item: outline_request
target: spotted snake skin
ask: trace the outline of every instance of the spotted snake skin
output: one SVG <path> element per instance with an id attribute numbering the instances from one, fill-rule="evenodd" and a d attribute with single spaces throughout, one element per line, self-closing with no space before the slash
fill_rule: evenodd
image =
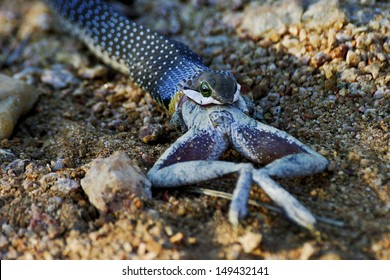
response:
<path id="1" fill-rule="evenodd" d="M 142 88 L 149 92 L 154 100 L 168 110 L 170 103 L 178 92 L 182 90 L 192 79 L 205 71 L 214 71 L 205 66 L 202 58 L 192 51 L 184 44 L 165 37 L 130 20 L 104 1 L 98 0 L 81 1 L 77 0 L 64 1 L 60 0 L 46 0 L 48 4 L 69 30 L 85 43 L 95 55 L 102 59 L 105 63 L 117 70 L 130 75 L 131 79 Z"/>

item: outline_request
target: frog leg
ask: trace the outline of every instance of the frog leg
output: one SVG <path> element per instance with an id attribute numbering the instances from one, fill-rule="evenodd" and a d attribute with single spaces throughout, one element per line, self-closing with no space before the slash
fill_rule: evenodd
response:
<path id="1" fill-rule="evenodd" d="M 230 136 L 230 140 L 234 148 L 245 157 L 254 162 L 264 165 L 263 167 L 252 172 L 252 178 L 255 183 L 260 186 L 275 203 L 284 210 L 285 214 L 292 220 L 298 224 L 306 228 L 312 228 L 316 221 L 313 215 L 296 199 L 278 184 L 273 178 L 284 178 L 311 175 L 322 171 L 328 166 L 328 161 L 321 155 L 310 149 L 298 140 L 284 132 L 272 127 L 251 120 L 250 122 L 243 122 L 237 121 L 233 123 Z"/>
<path id="2" fill-rule="evenodd" d="M 201 131 L 194 129 L 190 129 L 171 146 L 167 149 L 148 173 L 147 176 L 154 187 L 175 187 L 197 183 L 222 177 L 229 174 L 237 173 L 239 178 L 237 182 L 229 212 L 229 219 L 232 224 L 237 224 L 239 219 L 247 216 L 247 208 L 246 204 L 252 183 L 252 176 L 253 166 L 249 163 L 236 163 L 217 160 L 229 146 L 228 140 L 225 135 L 217 130 L 210 129 L 206 131 Z"/>

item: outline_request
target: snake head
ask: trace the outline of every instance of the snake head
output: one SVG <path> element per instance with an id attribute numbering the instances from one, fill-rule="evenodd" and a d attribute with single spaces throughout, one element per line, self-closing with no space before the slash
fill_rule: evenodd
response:
<path id="1" fill-rule="evenodd" d="M 187 89 L 184 89 L 184 93 L 190 98 L 200 105 L 217 104 L 231 104 L 238 100 L 239 95 L 240 91 L 240 85 L 236 81 L 231 73 L 228 72 L 207 71 L 203 72 L 195 78 Z"/>

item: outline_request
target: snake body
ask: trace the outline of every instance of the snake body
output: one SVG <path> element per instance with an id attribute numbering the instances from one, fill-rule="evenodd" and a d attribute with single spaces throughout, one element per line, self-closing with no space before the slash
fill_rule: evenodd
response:
<path id="1" fill-rule="evenodd" d="M 218 71 L 208 68 L 204 63 L 201 57 L 192 51 L 184 44 L 165 37 L 130 20 L 104 1 L 98 0 L 83 1 L 79 0 L 46 0 L 48 4 L 69 30 L 82 40 L 96 56 L 115 69 L 130 75 L 131 79 L 142 88 L 149 92 L 155 101 L 172 113 L 176 109 L 178 101 L 185 94 L 201 105 L 214 103 L 219 104 L 232 103 L 238 99 L 239 87 L 230 71 Z"/>

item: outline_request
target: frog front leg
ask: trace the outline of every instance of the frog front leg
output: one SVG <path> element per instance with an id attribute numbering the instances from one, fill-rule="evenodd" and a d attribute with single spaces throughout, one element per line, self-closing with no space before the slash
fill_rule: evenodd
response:
<path id="1" fill-rule="evenodd" d="M 228 148 L 229 144 L 225 134 L 210 128 L 207 130 L 198 130 L 193 128 L 178 139 L 172 146 L 167 149 L 148 173 L 147 176 L 154 187 L 177 187 L 202 182 L 208 180 L 220 178 L 226 175 L 234 173 L 238 174 L 238 179 L 229 211 L 229 219 L 232 224 L 237 225 L 239 220 L 247 215 L 247 202 L 250 190 L 253 182 L 252 177 L 253 166 L 249 163 L 235 163 L 217 160 L 224 152 Z"/>

